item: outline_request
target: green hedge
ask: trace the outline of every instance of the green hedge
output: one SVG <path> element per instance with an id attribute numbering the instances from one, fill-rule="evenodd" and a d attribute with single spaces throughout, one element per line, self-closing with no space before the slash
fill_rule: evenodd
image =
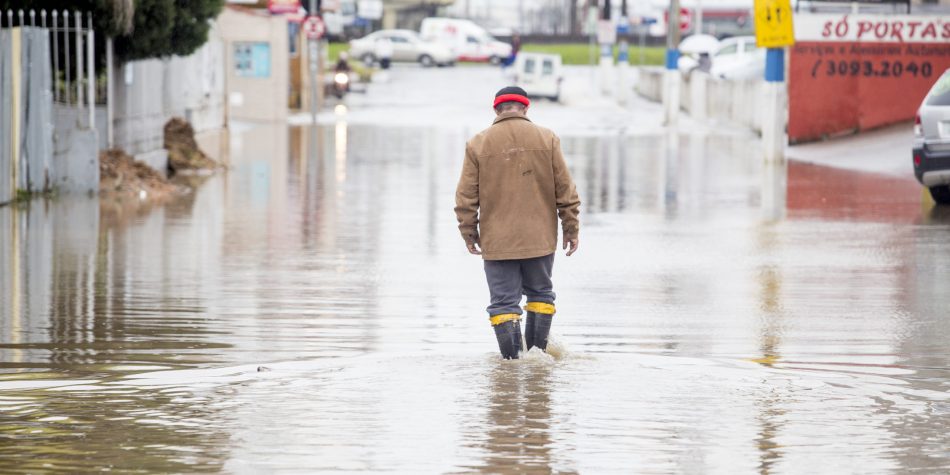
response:
<path id="1" fill-rule="evenodd" d="M 338 59 L 340 52 L 346 51 L 350 48 L 348 43 L 329 43 L 329 61 L 334 64 Z M 351 61 L 357 58 L 350 58 Z"/>
<path id="2" fill-rule="evenodd" d="M 563 44 L 524 44 L 522 50 L 526 52 L 532 52 L 558 54 L 562 56 L 563 65 L 585 65 L 590 64 L 590 48 L 589 44 L 565 43 Z M 661 65 L 665 63 L 665 47 L 644 47 L 643 52 L 643 60 L 645 65 Z M 633 45 L 630 49 L 629 63 L 633 65 L 640 65 L 640 48 Z M 596 45 L 595 50 L 594 62 L 598 64 L 600 48 Z M 618 51 L 614 47 L 614 56 L 616 59 Z"/>

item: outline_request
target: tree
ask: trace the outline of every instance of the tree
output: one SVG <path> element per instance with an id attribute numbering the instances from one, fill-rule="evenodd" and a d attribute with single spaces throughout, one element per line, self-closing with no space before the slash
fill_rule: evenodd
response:
<path id="1" fill-rule="evenodd" d="M 121 62 L 142 59 L 191 54 L 207 41 L 211 20 L 217 16 L 223 7 L 225 0 L 31 0 L 0 0 L 0 10 L 39 9 L 91 12 L 99 41 L 108 36 L 114 37 L 116 57 Z"/>
<path id="2" fill-rule="evenodd" d="M 209 21 L 219 14 L 223 6 L 224 0 L 137 0 L 131 33 L 116 37 L 116 55 L 121 60 L 130 60 L 177 55 L 184 56 L 192 53 L 207 41 L 210 25 Z"/>
<path id="3" fill-rule="evenodd" d="M 580 32 L 578 23 L 577 6 L 577 0 L 570 0 L 569 7 L 569 15 L 570 29 L 569 31 L 571 36 L 578 36 Z"/>

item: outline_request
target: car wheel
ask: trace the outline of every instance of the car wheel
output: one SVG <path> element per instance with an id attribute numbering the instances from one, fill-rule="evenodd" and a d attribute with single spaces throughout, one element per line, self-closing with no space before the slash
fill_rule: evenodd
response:
<path id="1" fill-rule="evenodd" d="M 489 63 L 492 65 L 496 66 L 500 64 L 501 62 L 501 58 L 493 55 L 489 59 Z"/>
<path id="2" fill-rule="evenodd" d="M 371 53 L 366 53 L 361 57 L 361 61 L 368 67 L 372 67 L 375 64 L 376 60 L 375 56 Z"/>
<path id="3" fill-rule="evenodd" d="M 425 54 L 424 54 L 420 56 L 418 60 L 420 64 L 424 67 L 432 67 L 435 63 L 434 59 L 429 55 Z"/>
<path id="4" fill-rule="evenodd" d="M 936 203 L 943 205 L 950 204 L 950 186 L 944 185 L 929 188 L 930 193 Z"/>

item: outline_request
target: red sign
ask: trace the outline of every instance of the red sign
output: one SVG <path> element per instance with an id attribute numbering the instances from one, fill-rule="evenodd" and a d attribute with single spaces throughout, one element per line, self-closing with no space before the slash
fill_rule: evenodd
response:
<path id="1" fill-rule="evenodd" d="M 791 142 L 815 140 L 837 134 L 865 130 L 913 119 L 922 100 L 935 81 L 950 65 L 950 25 L 944 23 L 937 17 L 862 15 L 799 15 L 795 17 L 796 45 L 790 48 L 789 71 L 789 111 L 788 134 Z"/>
<path id="2" fill-rule="evenodd" d="M 818 41 L 895 42 L 900 43 L 944 43 L 950 40 L 950 22 L 945 22 L 942 16 L 878 15 L 810 15 L 800 17 L 807 21 L 801 28 L 796 25 L 796 36 Z"/>
<path id="3" fill-rule="evenodd" d="M 684 33 L 690 30 L 691 26 L 691 13 L 689 9 L 685 8 L 681 8 L 679 16 L 679 23 L 680 31 Z M 668 26 L 669 23 L 669 12 L 668 10 L 664 12 L 664 19 Z"/>
<path id="4" fill-rule="evenodd" d="M 303 24 L 303 29 L 309 40 L 310 39 L 319 39 L 323 37 L 326 31 L 325 24 L 321 18 L 317 16 L 309 16 Z"/>
<path id="5" fill-rule="evenodd" d="M 271 14 L 280 14 L 297 13 L 300 8 L 300 0 L 268 0 L 268 9 Z"/>

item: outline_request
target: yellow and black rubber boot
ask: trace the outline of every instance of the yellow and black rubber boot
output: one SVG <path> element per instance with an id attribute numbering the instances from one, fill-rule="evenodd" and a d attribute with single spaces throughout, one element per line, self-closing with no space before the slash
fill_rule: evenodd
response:
<path id="1" fill-rule="evenodd" d="M 494 329 L 500 350 L 504 359 L 518 359 L 522 350 L 523 344 L 521 328 L 520 322 L 521 316 L 517 314 L 502 314 L 489 317 L 490 321 Z"/>
<path id="2" fill-rule="evenodd" d="M 526 346 L 528 350 L 535 346 L 542 350 L 546 350 L 548 339 L 553 317 L 555 313 L 555 305 L 542 302 L 528 302 L 525 307 L 527 314 L 525 333 Z"/>

